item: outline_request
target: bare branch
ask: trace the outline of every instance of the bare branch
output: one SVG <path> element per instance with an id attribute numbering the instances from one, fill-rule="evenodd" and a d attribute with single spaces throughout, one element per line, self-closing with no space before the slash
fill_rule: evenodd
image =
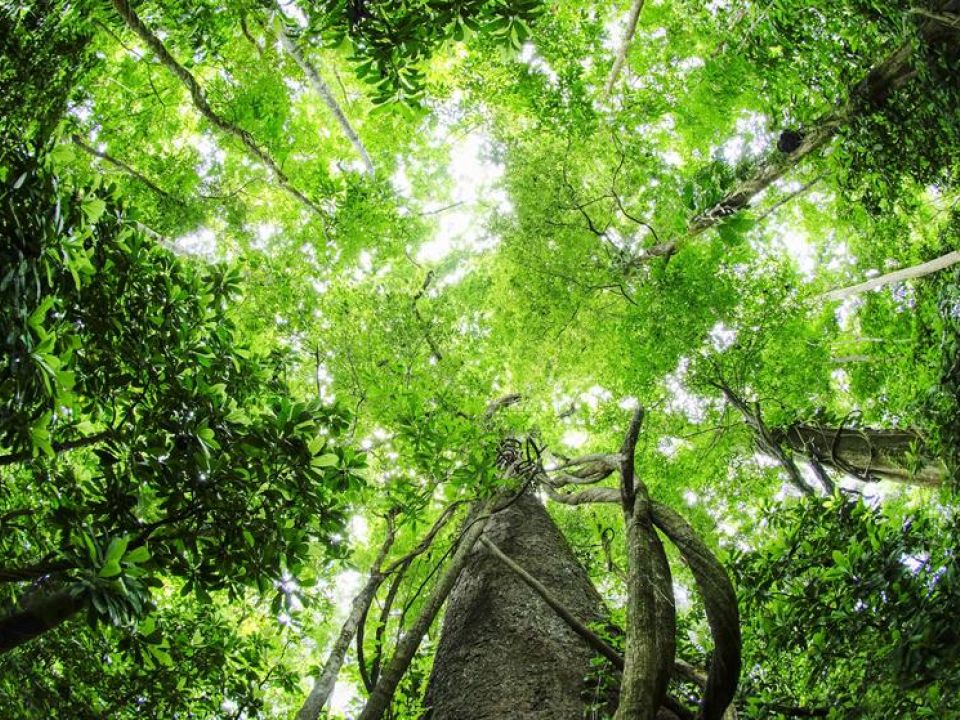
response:
<path id="1" fill-rule="evenodd" d="M 277 4 L 277 23 L 280 40 L 285 50 L 294 60 L 304 73 L 314 90 L 327 106 L 340 126 L 344 134 L 360 155 L 368 175 L 374 176 L 375 169 L 367 150 L 328 87 L 315 68 L 305 57 L 288 31 L 283 18 L 282 8 Z"/>
<path id="2" fill-rule="evenodd" d="M 182 200 L 175 198 L 169 193 L 161 188 L 143 174 L 133 168 L 129 165 L 105 152 L 96 149 L 85 142 L 79 134 L 73 133 L 71 137 L 72 142 L 86 152 L 91 155 L 107 162 L 140 182 L 152 191 L 165 199 L 170 200 L 179 204 L 183 204 Z"/>

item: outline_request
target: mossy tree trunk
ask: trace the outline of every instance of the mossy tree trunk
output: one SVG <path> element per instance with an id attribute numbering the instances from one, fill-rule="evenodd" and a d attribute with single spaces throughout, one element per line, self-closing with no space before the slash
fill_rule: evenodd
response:
<path id="1" fill-rule="evenodd" d="M 867 481 L 889 480 L 914 484 L 936 486 L 942 482 L 947 471 L 943 462 L 929 454 L 920 435 L 912 430 L 893 430 L 853 427 L 836 428 L 796 424 L 786 428 L 771 430 L 774 438 L 797 454 L 818 462 L 822 465 Z"/>

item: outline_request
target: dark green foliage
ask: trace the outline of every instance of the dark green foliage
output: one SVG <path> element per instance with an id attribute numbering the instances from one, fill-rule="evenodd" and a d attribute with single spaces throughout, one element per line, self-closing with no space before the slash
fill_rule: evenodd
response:
<path id="1" fill-rule="evenodd" d="M 82 74 L 92 66 L 94 60 L 88 48 L 93 29 L 77 2 L 58 0 L 41 0 L 27 3 L 3 3 L 0 7 L 0 146 L 5 150 L 10 143 L 28 141 L 42 143 L 46 141 L 66 108 L 67 102 Z"/>
<path id="2" fill-rule="evenodd" d="M 374 102 L 379 104 L 392 100 L 415 106 L 424 98 L 424 75 L 419 65 L 447 40 L 462 41 L 467 35 L 478 32 L 497 38 L 504 45 L 518 49 L 530 35 L 530 25 L 542 10 L 539 0 L 431 0 L 427 2 L 396 2 L 387 4 L 366 0 L 319 0 L 310 7 L 310 29 L 319 34 L 325 45 L 337 46 L 349 39 L 354 55 L 358 76 L 373 86 Z"/>
<path id="3" fill-rule="evenodd" d="M 184 577 L 184 592 L 227 588 L 234 594 L 252 583 L 266 591 L 285 569 L 295 575 L 314 548 L 322 555 L 331 535 L 342 528 L 344 494 L 358 485 L 359 458 L 327 439 L 345 426 L 344 414 L 317 401 L 297 402 L 285 381 L 285 357 L 239 340 L 229 313 L 239 288 L 235 269 L 188 265 L 132 228 L 113 189 L 63 187 L 39 159 L 23 156 L 19 165 L 7 166 L 7 181 L 0 197 L 0 268 L 0 398 L 0 465 L 3 571 L 3 600 L 10 604 L 21 594 L 19 582 L 42 580 L 42 587 L 65 587 L 91 602 L 92 614 L 114 624 L 130 624 L 147 609 L 147 586 L 158 584 L 158 573 Z"/>
<path id="4" fill-rule="evenodd" d="M 290 668 L 280 662 L 265 668 L 261 659 L 272 650 L 270 634 L 242 632 L 232 611 L 215 602 L 197 603 L 181 596 L 134 629 L 107 629 L 102 632 L 86 627 L 77 619 L 14 652 L 0 656 L 0 702 L 5 720 L 63 717 L 77 720 L 208 717 L 224 717 L 225 704 L 254 716 L 263 709 L 265 681 L 293 692 L 297 678 Z"/>
<path id="5" fill-rule="evenodd" d="M 954 187 L 960 177 L 960 79 L 957 72 L 960 61 L 960 25 L 946 30 L 937 42 L 917 41 L 914 63 L 916 76 L 897 92 L 886 98 L 878 112 L 860 115 L 843 131 L 842 163 L 846 170 L 845 185 L 861 199 L 867 209 L 878 214 L 887 213 L 900 200 L 905 184 L 911 181 L 922 187 L 936 185 L 943 189 Z M 947 28 L 950 22 L 956 23 L 957 15 L 939 14 L 938 3 L 933 3 L 931 9 L 913 8 L 905 13 L 907 36 L 912 38 L 918 25 L 925 23 Z"/>
<path id="6" fill-rule="evenodd" d="M 960 710 L 956 697 L 942 693 L 942 688 L 957 686 L 960 640 L 955 619 L 960 611 L 960 567 L 956 553 L 960 527 L 952 513 L 882 511 L 840 496 L 829 498 L 808 498 L 789 505 L 770 505 L 766 510 L 770 540 L 753 552 L 740 553 L 735 563 L 751 646 L 748 650 L 757 664 L 747 676 L 745 692 L 747 717 L 770 718 L 773 706 L 826 707 L 831 718 L 949 717 Z"/>

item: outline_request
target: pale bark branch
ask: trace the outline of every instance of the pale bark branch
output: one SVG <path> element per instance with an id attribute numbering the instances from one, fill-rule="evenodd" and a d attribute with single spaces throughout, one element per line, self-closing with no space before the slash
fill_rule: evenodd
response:
<path id="1" fill-rule="evenodd" d="M 805 193 L 824 178 L 827 174 L 823 173 L 813 179 L 802 185 L 796 190 L 789 193 L 773 204 L 757 217 L 757 222 L 764 220 L 783 206 Z"/>
<path id="2" fill-rule="evenodd" d="M 605 87 L 605 95 L 609 95 L 612 91 L 614 85 L 625 63 L 634 37 L 640 14 L 644 4 L 644 0 L 634 0 L 628 16 L 627 23 L 623 38 L 619 47 Z"/>
<path id="3" fill-rule="evenodd" d="M 296 720 L 317 720 L 333 689 L 347 651 L 361 620 L 365 615 L 373 599 L 385 576 L 381 569 L 395 538 L 393 515 L 387 517 L 387 527 L 386 536 L 371 568 L 367 582 L 352 602 L 350 612 L 343 624 L 336 640 L 328 655 L 321 672 L 306 700 L 297 713 Z"/>
<path id="4" fill-rule="evenodd" d="M 841 300 L 894 283 L 923 277 L 960 263 L 960 251 L 953 251 L 930 261 L 879 276 L 855 285 L 837 289 L 813 297 L 814 302 L 827 302 Z"/>
<path id="5" fill-rule="evenodd" d="M 304 73 L 314 90 L 327 106 L 340 126 L 344 134 L 354 147 L 360 156 L 366 169 L 367 174 L 371 176 L 375 175 L 375 168 L 369 155 L 359 136 L 334 97 L 328 86 L 320 76 L 316 68 L 307 60 L 286 28 L 282 15 L 282 9 L 277 5 L 277 21 L 280 40 L 285 50 L 294 60 Z"/>
<path id="6" fill-rule="evenodd" d="M 180 80 L 190 93 L 194 106 L 214 127 L 240 141 L 250 154 L 267 167 L 273 174 L 280 186 L 290 195 L 321 217 L 326 218 L 325 212 L 302 192 L 294 186 L 275 159 L 264 149 L 259 146 L 251 134 L 218 114 L 210 105 L 205 92 L 191 73 L 172 56 L 158 36 L 147 26 L 129 5 L 128 0 L 111 0 L 112 4 L 126 24 L 132 29 L 151 50 L 165 67 Z"/>
<path id="7" fill-rule="evenodd" d="M 419 614 L 413 624 L 400 640 L 390 661 L 386 666 L 357 720 L 380 720 L 390 705 L 395 691 L 426 634 L 466 564 L 490 517 L 489 510 L 492 503 L 487 503 L 479 512 L 477 518 L 468 520 L 456 551 L 446 568 L 425 600 Z"/>

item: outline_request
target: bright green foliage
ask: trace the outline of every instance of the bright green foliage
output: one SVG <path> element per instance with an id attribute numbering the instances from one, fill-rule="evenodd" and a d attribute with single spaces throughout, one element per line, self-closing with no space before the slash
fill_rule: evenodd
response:
<path id="1" fill-rule="evenodd" d="M 960 249 L 956 2 L 871 0 L 646 0 L 624 68 L 609 94 L 604 91 L 630 2 L 553 1 L 138 2 L 132 7 L 234 133 L 198 110 L 195 97 L 110 4 L 81 1 L 3 5 L 0 44 L 0 620 L 50 591 L 72 592 L 88 612 L 0 657 L 0 716 L 31 717 L 292 717 L 323 662 L 346 609 L 394 518 L 397 535 L 387 563 L 412 551 L 449 503 L 458 503 L 433 544 L 381 587 L 360 641 L 367 675 L 387 662 L 448 557 L 467 503 L 508 485 L 494 463 L 503 437 L 535 438 L 547 466 L 580 454 L 617 452 L 634 402 L 647 407 L 636 466 L 653 499 L 681 511 L 738 577 L 747 663 L 736 704 L 741 717 L 949 717 L 957 713 L 955 472 L 960 465 L 960 278 L 955 267 L 828 302 L 823 294 Z M 955 476 L 939 488 L 861 483 L 833 472 L 837 495 L 824 492 L 799 451 L 787 449 L 817 495 L 801 499 L 778 462 L 759 453 L 757 425 L 780 430 L 796 423 L 847 429 L 913 429 Z M 618 507 L 547 505 L 622 628 L 624 535 Z M 777 143 L 785 129 L 806 137 L 850 99 L 867 73 L 903 47 L 909 53 L 902 86 L 859 102 L 823 146 L 794 165 Z M 713 645 L 692 576 L 671 556 L 678 591 L 679 658 L 703 668 Z M 692 236 L 690 224 L 763 168 L 783 161 L 788 169 L 743 210 Z M 418 719 L 437 639 L 435 624 L 394 699 L 393 718 Z M 285 28 L 372 159 L 370 174 L 339 119 L 280 41 Z M 331 718 L 363 706 L 362 676 L 353 652 L 347 656 Z M 603 718 L 617 680 L 598 664 L 593 716 Z M 276 163 L 303 198 L 294 198 L 240 138 L 244 133 Z M 670 692 L 693 708 L 700 690 L 681 681 Z M 513 392 L 523 400 L 488 413 L 489 404 Z M 922 40 L 931 26 L 948 39 L 933 46 Z"/>

